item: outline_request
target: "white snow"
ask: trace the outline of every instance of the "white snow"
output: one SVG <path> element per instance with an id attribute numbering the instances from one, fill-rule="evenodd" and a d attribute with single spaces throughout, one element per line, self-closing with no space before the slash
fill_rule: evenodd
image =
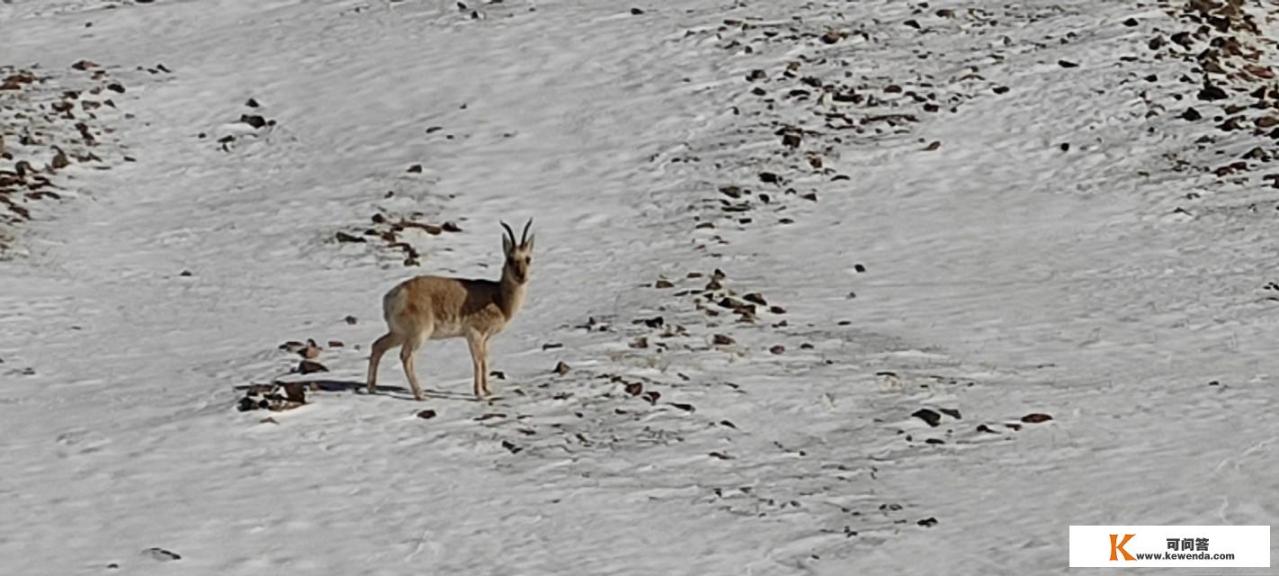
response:
<path id="1" fill-rule="evenodd" d="M 1154 4 L 1038 0 L 1029 3 L 757 2 L 616 3 L 581 0 L 510 0 L 467 7 L 444 1 L 177 1 L 14 0 L 0 5 L 0 64 L 48 74 L 47 92 L 88 80 L 69 65 L 88 58 L 128 88 L 99 119 L 115 132 L 94 149 L 109 171 L 78 162 L 54 177 L 63 200 L 34 202 L 0 272 L 0 574 L 887 574 L 1065 573 L 1069 524 L 1272 524 L 1279 513 L 1278 357 L 1279 309 L 1265 287 L 1279 263 L 1274 190 L 1255 177 L 1229 179 L 1177 165 L 1217 167 L 1272 138 L 1211 130 L 1214 105 L 1195 101 L 1185 60 L 1154 57 L 1146 41 L 1182 26 Z M 367 344 L 382 333 L 381 294 L 412 273 L 498 276 L 501 219 L 516 224 L 532 216 L 538 240 L 528 304 L 492 347 L 496 401 L 470 399 L 470 359 L 461 340 L 428 343 L 417 364 L 431 399 L 413 403 L 393 354 L 382 363 L 383 395 L 363 394 Z M 361 234 L 374 214 L 415 213 L 426 223 L 456 222 L 463 231 L 432 236 L 410 227 L 399 236 L 422 254 L 417 268 L 382 242 L 336 243 L 337 231 Z M 915 114 L 918 122 L 871 122 L 863 132 L 828 127 L 824 112 L 866 117 L 864 105 L 820 104 L 808 74 L 895 102 L 881 112 Z M 285 412 L 235 411 L 244 386 L 278 379 L 322 382 L 306 406 Z M 725 288 L 766 298 L 753 324 L 695 297 L 720 268 Z M 328 374 L 288 375 L 300 358 L 276 347 L 313 337 Z M 748 211 L 721 212 L 724 185 L 750 188 Z M 885 86 L 895 83 L 943 104 L 931 114 Z M 782 123 L 809 130 L 798 153 L 779 145 Z M 933 428 L 911 414 L 922 408 L 959 410 Z M 236 120 L 257 113 L 278 123 L 258 130 Z M 1208 117 L 1198 124 L 1175 118 L 1192 104 Z M 1052 421 L 1005 428 L 1036 411 Z M 829 29 L 849 33 L 833 44 L 815 38 Z M 782 184 L 760 183 L 762 170 L 781 174 Z M 653 403 L 626 391 L 660 393 Z"/>

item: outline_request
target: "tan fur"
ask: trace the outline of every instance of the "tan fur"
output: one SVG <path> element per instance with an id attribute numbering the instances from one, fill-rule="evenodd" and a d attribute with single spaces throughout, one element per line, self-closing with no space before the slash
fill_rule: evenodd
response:
<path id="1" fill-rule="evenodd" d="M 389 332 L 373 342 L 367 381 L 370 394 L 375 392 L 378 367 L 382 354 L 397 346 L 401 346 L 400 357 L 415 398 L 421 401 L 424 397 L 414 369 L 414 355 L 418 348 L 428 340 L 462 337 L 467 339 L 473 361 L 474 391 L 477 397 L 488 396 L 488 339 L 501 332 L 524 304 L 534 238 L 526 236 L 531 220 L 525 226 L 523 239 L 517 246 L 513 231 L 503 223 L 509 235 L 503 238 L 505 261 L 501 278 L 497 281 L 465 279 L 434 276 L 420 276 L 401 282 L 383 297 L 383 313 Z"/>

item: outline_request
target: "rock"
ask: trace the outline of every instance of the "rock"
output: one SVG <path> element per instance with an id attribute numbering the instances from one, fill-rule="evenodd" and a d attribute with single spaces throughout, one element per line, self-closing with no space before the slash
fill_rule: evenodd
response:
<path id="1" fill-rule="evenodd" d="M 147 556 L 160 561 L 173 561 L 180 560 L 181 556 L 178 554 L 164 549 L 162 548 L 154 547 L 143 551 L 143 555 Z"/>
<path id="2" fill-rule="evenodd" d="M 854 268 L 855 272 L 859 273 L 863 273 L 867 271 L 866 270 L 865 266 L 859 263 L 860 264 L 855 264 Z"/>
<path id="3" fill-rule="evenodd" d="M 764 183 L 777 184 L 781 183 L 781 178 L 777 174 L 770 172 L 760 172 L 759 177 L 760 181 Z"/>
<path id="4" fill-rule="evenodd" d="M 335 234 L 337 242 L 348 243 L 363 243 L 367 241 L 362 237 L 349 234 L 345 232 L 340 231 Z"/>
<path id="5" fill-rule="evenodd" d="M 771 354 L 778 355 L 782 354 L 786 351 L 784 345 L 779 344 L 772 346 L 769 350 Z"/>
<path id="6" fill-rule="evenodd" d="M 1010 88 L 1006 86 L 997 86 L 992 88 L 992 91 L 996 94 L 1004 94 L 1009 92 Z"/>
<path id="7" fill-rule="evenodd" d="M 919 418 L 927 423 L 931 427 L 936 427 L 940 424 L 941 416 L 937 411 L 925 408 L 912 413 L 912 417 Z"/>
<path id="8" fill-rule="evenodd" d="M 746 80 L 751 82 L 763 80 L 767 79 L 767 75 L 764 70 L 760 69 L 754 69 L 749 72 L 746 77 Z"/>
<path id="9" fill-rule="evenodd" d="M 658 289 L 666 289 L 673 288 L 674 284 L 666 279 L 660 279 L 655 282 L 654 287 Z"/>
<path id="10" fill-rule="evenodd" d="M 65 153 L 60 149 L 55 147 L 56 152 L 51 161 L 50 166 L 53 170 L 60 170 L 70 165 L 70 162 Z"/>
<path id="11" fill-rule="evenodd" d="M 1050 415 L 1042 413 L 1033 413 L 1025 415 L 1020 420 L 1025 423 L 1042 423 L 1053 419 Z"/>
<path id="12" fill-rule="evenodd" d="M 820 38 L 821 41 L 826 44 L 835 44 L 844 38 L 844 34 L 833 30 L 831 30 L 824 33 Z"/>
<path id="13" fill-rule="evenodd" d="M 632 396 L 639 396 L 643 391 L 643 387 L 641 383 L 636 382 L 634 383 L 626 383 L 624 388 L 627 393 Z"/>
<path id="14" fill-rule="evenodd" d="M 1062 59 L 1058 63 L 1060 67 L 1067 68 L 1075 68 L 1079 66 L 1079 64 L 1074 62 Z"/>
<path id="15" fill-rule="evenodd" d="M 91 61 L 85 60 L 80 60 L 73 64 L 72 64 L 71 68 L 76 70 L 85 71 L 91 68 L 95 68 L 99 65 Z"/>
<path id="16" fill-rule="evenodd" d="M 976 431 L 978 432 L 985 433 L 998 434 L 998 433 L 985 424 L 977 425 Z"/>
<path id="17" fill-rule="evenodd" d="M 678 409 L 688 412 L 695 412 L 695 407 L 690 404 L 682 403 L 671 402 L 670 405 Z"/>
<path id="18" fill-rule="evenodd" d="M 358 320 L 355 316 L 351 315 L 347 315 L 344 319 L 345 322 L 349 325 L 355 325 L 358 321 Z"/>
<path id="19" fill-rule="evenodd" d="M 661 393 L 654 391 L 648 391 L 641 396 L 651 404 L 655 405 L 656 401 L 661 397 Z"/>
<path id="20" fill-rule="evenodd" d="M 425 409 L 416 413 L 416 418 L 427 419 L 431 419 L 437 416 L 437 411 L 430 409 Z"/>
<path id="21" fill-rule="evenodd" d="M 923 151 L 933 151 L 938 149 L 942 146 L 940 141 L 932 141 Z"/>
<path id="22" fill-rule="evenodd" d="M 915 19 L 909 19 L 905 21 L 904 20 L 903 25 L 913 28 L 917 30 L 922 30 L 921 26 Z"/>
<path id="23" fill-rule="evenodd" d="M 517 454 L 523 450 L 523 448 L 518 446 L 511 442 L 504 439 L 501 444 L 503 448 L 507 449 L 509 451 L 513 454 Z"/>
<path id="24" fill-rule="evenodd" d="M 631 8 L 630 13 L 633 15 L 642 15 L 646 12 L 640 8 L 636 7 L 635 8 Z"/>
<path id="25" fill-rule="evenodd" d="M 922 527 L 930 527 L 934 526 L 938 524 L 938 520 L 934 517 L 930 517 L 918 521 L 917 524 Z"/>
<path id="26" fill-rule="evenodd" d="M 405 171 L 408 173 L 422 173 L 423 169 L 421 164 L 413 164 Z"/>
<path id="27" fill-rule="evenodd" d="M 962 419 L 960 411 L 956 409 L 948 408 L 938 408 L 938 411 L 942 413 L 952 417 L 956 419 Z"/>
<path id="28" fill-rule="evenodd" d="M 259 108 L 260 106 L 259 102 L 253 98 L 249 98 L 245 103 L 246 106 L 252 108 Z"/>
<path id="29" fill-rule="evenodd" d="M 1205 79 L 1202 89 L 1197 93 L 1197 98 L 1201 100 L 1208 101 L 1222 100 L 1228 98 L 1228 95 L 1224 89 L 1212 84 Z"/>
<path id="30" fill-rule="evenodd" d="M 560 375 L 565 375 L 570 371 L 570 367 L 564 361 L 559 361 L 553 370 L 556 373 Z"/>
<path id="31" fill-rule="evenodd" d="M 1134 18 L 1130 17 L 1123 21 L 1123 25 L 1129 27 L 1134 27 L 1138 25 L 1138 21 Z"/>
<path id="32" fill-rule="evenodd" d="M 298 373 L 305 374 L 309 374 L 319 372 L 328 372 L 328 368 L 316 361 L 304 359 L 299 364 L 296 370 Z"/>
<path id="33" fill-rule="evenodd" d="M 782 145 L 791 148 L 796 148 L 800 146 L 802 142 L 802 136 L 798 133 L 788 132 L 782 135 Z"/>
<path id="34" fill-rule="evenodd" d="M 735 344 L 735 340 L 727 335 L 719 334 L 715 334 L 712 338 L 712 343 L 717 346 L 727 346 Z"/>
<path id="35" fill-rule="evenodd" d="M 280 384 L 285 392 L 286 401 L 301 404 L 306 404 L 306 384 L 301 382 L 289 382 Z"/>
<path id="36" fill-rule="evenodd" d="M 255 129 L 259 129 L 267 125 L 267 121 L 263 116 L 259 115 L 242 114 L 239 120 Z"/>

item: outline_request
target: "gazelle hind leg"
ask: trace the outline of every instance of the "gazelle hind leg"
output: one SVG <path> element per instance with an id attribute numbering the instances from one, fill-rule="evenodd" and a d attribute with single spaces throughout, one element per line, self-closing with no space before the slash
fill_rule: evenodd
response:
<path id="1" fill-rule="evenodd" d="M 418 379 L 415 372 L 415 366 L 414 357 L 417 350 L 421 345 L 422 339 L 420 338 L 405 339 L 400 351 L 400 356 L 404 371 L 412 389 L 413 394 L 416 400 L 421 401 L 425 399 Z"/>
<path id="2" fill-rule="evenodd" d="M 393 348 L 401 343 L 398 337 L 393 333 L 388 333 L 380 337 L 372 344 L 367 379 L 368 392 L 371 394 L 376 392 L 376 384 L 379 365 L 382 357 L 389 349 Z"/>
<path id="3" fill-rule="evenodd" d="M 480 389 L 483 390 L 483 396 L 492 396 L 492 390 L 489 389 L 489 337 L 480 337 Z"/>

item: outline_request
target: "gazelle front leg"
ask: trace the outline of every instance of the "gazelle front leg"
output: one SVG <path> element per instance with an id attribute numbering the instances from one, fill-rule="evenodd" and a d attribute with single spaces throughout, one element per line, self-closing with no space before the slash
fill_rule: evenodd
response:
<path id="1" fill-rule="evenodd" d="M 483 345 L 482 336 L 474 332 L 467 334 L 467 340 L 472 359 L 473 367 L 473 389 L 474 393 L 477 398 L 483 398 L 485 394 L 485 389 L 483 379 L 484 364 Z"/>
<path id="2" fill-rule="evenodd" d="M 488 385 L 489 368 L 488 361 L 488 336 L 482 336 L 479 342 L 480 362 L 480 386 L 485 396 L 491 396 L 491 391 Z"/>

